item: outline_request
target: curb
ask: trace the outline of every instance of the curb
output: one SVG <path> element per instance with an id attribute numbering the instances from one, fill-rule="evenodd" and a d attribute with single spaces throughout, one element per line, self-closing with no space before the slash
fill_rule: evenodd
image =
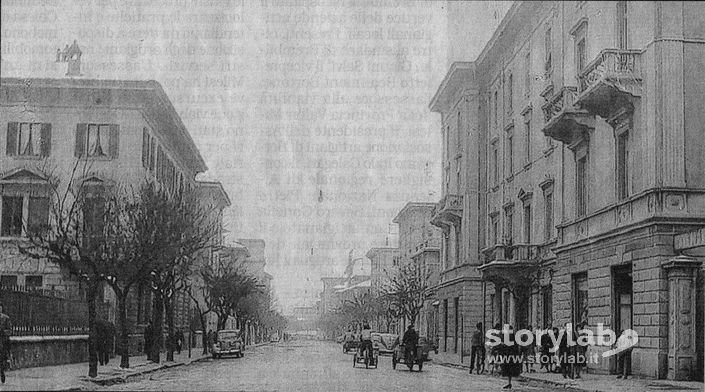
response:
<path id="1" fill-rule="evenodd" d="M 113 376 L 100 379 L 83 378 L 83 381 L 91 382 L 98 385 L 105 386 L 114 385 L 114 384 L 127 382 L 127 379 L 141 376 L 162 370 L 188 365 L 211 358 L 211 356 L 205 356 L 200 358 L 194 359 L 188 362 L 182 362 L 164 363 L 157 367 L 128 374 Z M 77 390 L 75 386 L 68 389 L 64 390 Z"/>

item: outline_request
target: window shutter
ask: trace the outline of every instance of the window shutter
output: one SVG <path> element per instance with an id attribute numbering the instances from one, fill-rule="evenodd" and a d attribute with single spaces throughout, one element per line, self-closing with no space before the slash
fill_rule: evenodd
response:
<path id="1" fill-rule="evenodd" d="M 50 123 L 43 123 L 41 126 L 41 132 L 40 149 L 41 147 L 40 155 L 43 157 L 47 157 L 50 155 L 51 147 L 51 133 L 52 127 Z"/>
<path id="2" fill-rule="evenodd" d="M 75 150 L 74 154 L 76 158 L 81 158 L 85 153 L 86 147 L 87 125 L 86 123 L 78 123 L 75 134 Z"/>
<path id="3" fill-rule="evenodd" d="M 12 156 L 16 155 L 17 151 L 17 140 L 18 122 L 9 122 L 8 125 L 6 143 L 6 153 L 8 156 Z"/>
<path id="4" fill-rule="evenodd" d="M 119 125 L 111 124 L 110 126 L 109 149 L 109 155 L 112 160 L 118 157 L 119 143 Z"/>

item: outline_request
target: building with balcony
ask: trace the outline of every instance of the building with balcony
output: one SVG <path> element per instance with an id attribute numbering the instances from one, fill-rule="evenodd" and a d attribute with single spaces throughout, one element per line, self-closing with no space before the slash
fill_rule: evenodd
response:
<path id="1" fill-rule="evenodd" d="M 436 203 L 408 202 L 399 212 L 392 221 L 398 225 L 399 231 L 399 248 L 400 264 L 413 263 L 419 267 L 423 277 L 427 279 L 427 284 L 429 288 L 423 309 L 420 313 L 416 328 L 421 336 L 435 337 L 437 332 L 438 307 L 433 305 L 437 301 L 434 289 L 438 282 L 438 278 L 440 262 L 440 229 L 430 223 L 431 215 L 436 207 Z M 403 324 L 402 329 L 406 328 Z"/>
<path id="2" fill-rule="evenodd" d="M 451 67 L 429 105 L 432 112 L 441 113 L 441 131 L 443 143 L 443 174 L 442 197 L 431 212 L 430 222 L 441 229 L 439 281 L 434 288 L 437 309 L 437 337 L 439 344 L 439 354 L 444 360 L 462 362 L 463 358 L 470 355 L 470 339 L 475 324 L 483 320 L 484 306 L 482 299 L 484 284 L 477 268 L 482 262 L 479 252 L 484 233 L 481 229 L 485 218 L 481 212 L 485 202 L 484 188 L 486 179 L 485 150 L 485 134 L 481 131 L 479 114 L 480 96 L 476 63 L 471 62 L 455 62 Z"/>
<path id="3" fill-rule="evenodd" d="M 476 267 L 486 293 L 470 297 L 485 305 L 481 316 L 487 323 L 511 324 L 515 327 L 575 324 L 585 321 L 594 332 L 599 324 L 614 330 L 632 329 L 640 336 L 632 354 L 632 373 L 640 376 L 681 380 L 703 378 L 703 279 L 701 231 L 705 223 L 705 166 L 700 103 L 705 97 L 704 71 L 700 65 L 705 57 L 704 6 L 694 2 L 515 2 L 478 58 L 473 63 L 453 63 L 430 108 L 443 114 L 444 150 L 444 194 L 432 221 L 445 231 L 441 257 L 444 272 L 456 262 L 482 260 Z M 468 122 L 466 146 L 480 167 L 454 166 L 453 157 L 463 154 L 445 136 L 453 138 L 454 118 L 467 112 L 453 108 L 458 99 L 443 101 L 440 97 L 467 93 L 466 100 L 476 100 L 460 123 Z M 447 199 L 453 193 L 453 168 L 461 180 L 481 172 L 476 206 L 467 200 L 473 188 L 466 185 L 460 212 L 449 209 Z M 616 372 L 616 358 L 610 357 L 588 367 L 591 372 Z M 609 348 L 591 345 L 587 352 L 599 354 Z M 477 252 L 462 243 L 476 240 L 481 244 Z M 460 233 L 460 251 L 453 250 L 455 231 Z M 481 228 L 477 235 L 464 231 L 467 226 Z M 476 219 L 466 217 L 479 210 Z M 462 69 L 468 76 L 458 77 Z"/>

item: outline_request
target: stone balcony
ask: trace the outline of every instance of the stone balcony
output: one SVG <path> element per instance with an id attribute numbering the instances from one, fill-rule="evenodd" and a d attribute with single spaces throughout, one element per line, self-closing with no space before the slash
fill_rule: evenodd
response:
<path id="1" fill-rule="evenodd" d="M 431 215 L 432 217 L 430 222 L 437 227 L 446 228 L 451 225 L 456 225 L 462 220 L 463 208 L 463 195 L 447 194 L 436 205 L 433 210 Z"/>
<path id="2" fill-rule="evenodd" d="M 539 245 L 531 244 L 518 244 L 514 245 L 498 244 L 493 246 L 486 248 L 481 251 L 484 257 L 484 262 L 478 269 L 482 273 L 483 279 L 493 282 L 502 281 L 508 281 L 514 284 L 523 282 L 527 276 L 531 275 L 537 267 L 541 261 Z"/>
<path id="3" fill-rule="evenodd" d="M 416 247 L 411 252 L 410 256 L 412 259 L 421 254 L 425 252 L 440 252 L 440 244 L 438 241 L 430 240 L 426 240 L 416 245 Z"/>
<path id="4" fill-rule="evenodd" d="M 545 135 L 563 143 L 570 145 L 577 141 L 582 139 L 583 134 L 594 127 L 594 115 L 586 111 L 575 106 L 575 102 L 578 94 L 576 87 L 570 86 L 565 86 L 548 98 L 542 108 L 544 115 L 545 125 L 542 131 Z"/>
<path id="5" fill-rule="evenodd" d="M 616 110 L 626 106 L 631 106 L 632 99 L 642 96 L 642 50 L 634 50 L 604 49 L 594 60 L 590 62 L 578 76 L 579 80 L 579 94 L 575 103 L 590 113 L 607 118 Z"/>

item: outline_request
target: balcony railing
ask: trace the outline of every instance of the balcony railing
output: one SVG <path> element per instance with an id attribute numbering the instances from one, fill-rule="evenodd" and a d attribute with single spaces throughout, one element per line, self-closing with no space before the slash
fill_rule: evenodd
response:
<path id="1" fill-rule="evenodd" d="M 496 245 L 485 249 L 481 252 L 485 255 L 484 263 L 487 264 L 495 261 L 518 262 L 528 262 L 533 261 L 539 258 L 539 245 L 523 244 L 510 245 L 502 244 L 498 244 Z"/>
<path id="2" fill-rule="evenodd" d="M 574 110 L 574 104 L 577 97 L 577 87 L 565 86 L 558 93 L 549 98 L 547 102 L 542 107 L 544 114 L 545 122 L 548 123 L 555 118 L 567 110 Z"/>
<path id="3" fill-rule="evenodd" d="M 584 92 L 602 81 L 619 82 L 617 81 L 636 82 L 640 82 L 642 78 L 641 50 L 629 50 L 605 49 L 598 55 L 596 59 L 589 63 L 579 75 L 580 87 L 580 93 Z"/>

